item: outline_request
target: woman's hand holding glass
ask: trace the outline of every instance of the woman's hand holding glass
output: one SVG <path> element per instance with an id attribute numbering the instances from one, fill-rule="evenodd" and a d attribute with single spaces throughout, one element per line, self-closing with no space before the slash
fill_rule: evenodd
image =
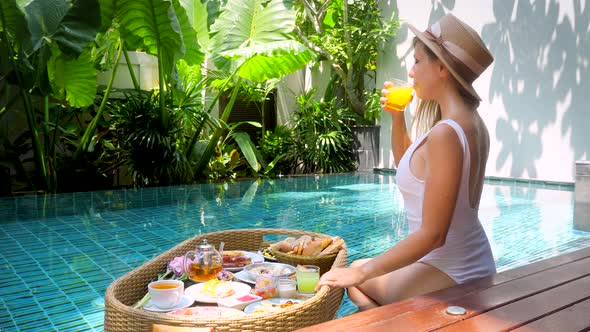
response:
<path id="1" fill-rule="evenodd" d="M 381 92 L 383 96 L 380 98 L 380 102 L 383 109 L 390 112 L 400 112 L 404 111 L 409 102 L 413 99 L 413 88 L 408 82 L 395 79 L 393 80 L 384 82 L 384 87 Z"/>

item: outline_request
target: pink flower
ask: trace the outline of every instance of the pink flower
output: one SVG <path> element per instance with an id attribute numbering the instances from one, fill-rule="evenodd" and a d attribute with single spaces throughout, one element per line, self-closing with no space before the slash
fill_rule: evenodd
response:
<path id="1" fill-rule="evenodd" d="M 169 270 L 174 272 L 174 274 L 178 277 L 182 276 L 185 272 L 184 264 L 185 260 L 185 256 L 178 256 L 180 257 L 175 257 L 168 265 Z M 190 264 L 190 260 L 189 258 L 189 262 Z"/>

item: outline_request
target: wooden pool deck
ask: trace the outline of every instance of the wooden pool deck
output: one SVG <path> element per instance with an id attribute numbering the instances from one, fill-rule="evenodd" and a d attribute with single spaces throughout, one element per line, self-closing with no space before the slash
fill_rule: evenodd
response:
<path id="1" fill-rule="evenodd" d="M 326 332 L 331 331 L 372 331 L 376 332 L 395 331 L 517 331 L 521 332 L 544 331 L 590 331 L 590 247 L 502 272 L 492 276 L 425 295 L 416 297 L 367 311 L 357 313 L 338 319 L 299 330 L 307 332 L 316 331 Z M 449 306 L 458 306 L 465 309 L 466 313 L 462 315 L 451 315 L 445 312 Z"/>

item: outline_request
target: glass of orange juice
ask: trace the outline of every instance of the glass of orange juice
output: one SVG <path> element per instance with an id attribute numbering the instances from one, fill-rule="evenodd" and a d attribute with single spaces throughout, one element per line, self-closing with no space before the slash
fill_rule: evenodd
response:
<path id="1" fill-rule="evenodd" d="M 390 111 L 404 111 L 408 103 L 412 100 L 413 96 L 413 88 L 408 82 L 397 79 L 390 80 L 394 84 L 388 88 L 389 92 L 386 97 L 387 99 L 383 107 Z"/>

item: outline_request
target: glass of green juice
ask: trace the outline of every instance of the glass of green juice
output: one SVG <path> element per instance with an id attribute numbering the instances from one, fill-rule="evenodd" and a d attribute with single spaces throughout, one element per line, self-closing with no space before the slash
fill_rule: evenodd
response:
<path id="1" fill-rule="evenodd" d="M 315 288 L 319 282 L 320 272 L 320 267 L 313 265 L 298 265 L 296 275 L 297 283 L 297 287 L 300 294 L 307 295 L 311 295 L 315 293 Z"/>

